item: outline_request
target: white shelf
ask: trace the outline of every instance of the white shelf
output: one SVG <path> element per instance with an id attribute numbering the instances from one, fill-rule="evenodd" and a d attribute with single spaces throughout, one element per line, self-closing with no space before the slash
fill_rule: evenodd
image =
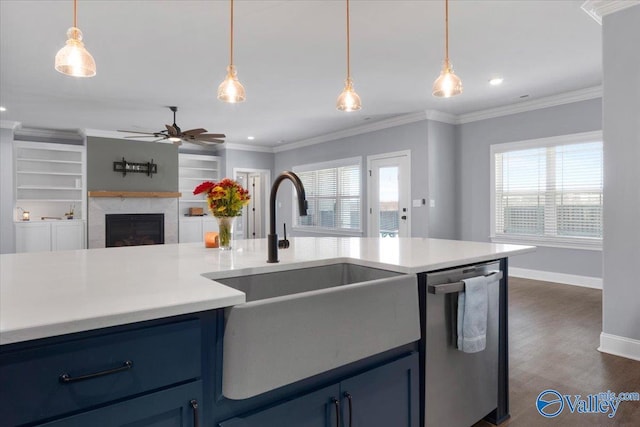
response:
<path id="1" fill-rule="evenodd" d="M 65 164 L 73 164 L 82 165 L 82 161 L 78 161 L 58 160 L 41 159 L 33 158 L 26 158 L 22 157 L 24 158 L 19 158 L 17 159 L 18 161 L 29 162 L 54 163 Z"/>
<path id="2" fill-rule="evenodd" d="M 82 188 L 72 187 L 67 187 L 45 186 L 31 186 L 28 185 L 24 186 L 17 186 L 16 188 L 19 190 L 23 189 L 26 190 L 76 190 L 80 191 L 81 189 Z"/>
<path id="3" fill-rule="evenodd" d="M 83 220 L 86 207 L 85 168 L 86 149 L 83 145 L 61 144 L 20 141 L 14 141 L 14 179 L 15 215 L 19 217 L 21 209 L 30 212 L 33 218 L 44 217 L 62 217 L 73 206 L 75 217 Z"/>
<path id="4" fill-rule="evenodd" d="M 36 171 L 17 171 L 16 173 L 19 175 L 23 174 L 26 175 L 30 174 L 35 175 L 40 175 L 44 176 L 48 175 L 69 176 L 76 176 L 81 177 L 83 173 L 79 172 L 56 172 Z"/>

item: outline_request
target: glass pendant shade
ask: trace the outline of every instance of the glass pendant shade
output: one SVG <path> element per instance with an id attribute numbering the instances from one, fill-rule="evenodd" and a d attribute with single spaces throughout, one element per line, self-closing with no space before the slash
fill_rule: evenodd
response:
<path id="1" fill-rule="evenodd" d="M 354 91 L 352 82 L 350 78 L 345 81 L 345 85 L 344 89 L 337 99 L 337 104 L 336 106 L 338 110 L 347 112 L 356 111 L 361 109 L 361 102 L 360 98 L 356 92 Z"/>
<path id="2" fill-rule="evenodd" d="M 67 32 L 68 39 L 64 47 L 59 50 L 55 58 L 55 69 L 60 72 L 67 75 L 77 77 L 92 77 L 96 75 L 96 65 L 93 57 L 86 49 L 82 40 L 82 31 L 76 27 L 71 27 Z"/>
<path id="3" fill-rule="evenodd" d="M 439 77 L 435 81 L 433 85 L 433 96 L 446 98 L 461 94 L 463 90 L 461 79 L 454 73 L 450 62 L 446 60 Z"/>
<path id="4" fill-rule="evenodd" d="M 238 81 L 236 69 L 234 65 L 229 65 L 227 68 L 227 75 L 224 81 L 218 86 L 217 98 L 222 101 L 230 103 L 237 103 L 245 101 L 245 90 L 242 84 Z"/>

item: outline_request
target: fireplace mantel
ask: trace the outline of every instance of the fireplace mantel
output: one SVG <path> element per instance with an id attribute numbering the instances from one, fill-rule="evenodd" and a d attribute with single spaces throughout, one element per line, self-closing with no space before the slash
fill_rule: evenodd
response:
<path id="1" fill-rule="evenodd" d="M 109 197 L 132 198 L 177 198 L 181 197 L 181 192 L 151 192 L 129 191 L 88 191 L 88 197 Z"/>

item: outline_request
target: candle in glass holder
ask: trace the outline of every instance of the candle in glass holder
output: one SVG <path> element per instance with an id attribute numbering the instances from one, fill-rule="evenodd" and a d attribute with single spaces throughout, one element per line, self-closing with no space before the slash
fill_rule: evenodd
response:
<path id="1" fill-rule="evenodd" d="M 22 214 L 22 220 L 25 221 L 29 221 L 30 219 L 30 212 L 28 211 L 23 211 Z"/>
<path id="2" fill-rule="evenodd" d="M 208 248 L 218 248 L 219 246 L 219 233 L 217 232 L 206 232 L 204 237 L 205 243 L 205 247 Z"/>

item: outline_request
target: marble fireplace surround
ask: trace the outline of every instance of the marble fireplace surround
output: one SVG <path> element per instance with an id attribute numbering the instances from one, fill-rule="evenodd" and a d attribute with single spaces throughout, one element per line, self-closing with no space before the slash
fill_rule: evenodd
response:
<path id="1" fill-rule="evenodd" d="M 139 192 L 111 191 L 89 191 L 88 196 L 88 248 L 105 248 L 106 224 L 104 215 L 113 214 L 160 213 L 164 214 L 164 240 L 166 244 L 178 243 L 178 199 L 181 193 L 173 192 Z"/>

